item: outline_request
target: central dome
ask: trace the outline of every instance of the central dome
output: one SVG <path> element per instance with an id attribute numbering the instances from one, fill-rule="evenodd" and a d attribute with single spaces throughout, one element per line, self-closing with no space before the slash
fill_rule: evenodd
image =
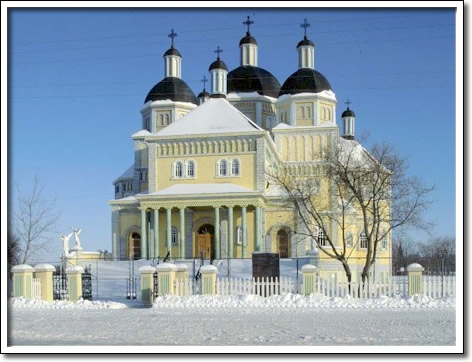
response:
<path id="1" fill-rule="evenodd" d="M 309 68 L 300 68 L 287 79 L 282 86 L 280 92 L 279 96 L 286 94 L 311 93 L 318 93 L 325 90 L 332 90 L 331 86 L 326 78 L 319 72 L 313 69 Z"/>
<path id="2" fill-rule="evenodd" d="M 198 104 L 194 94 L 190 88 L 182 79 L 175 77 L 166 77 L 161 81 L 154 86 L 149 92 L 146 98 L 144 103 L 149 101 L 164 100 L 170 99 L 171 101 L 178 102 L 185 102 L 192 103 L 196 105 Z"/>
<path id="3" fill-rule="evenodd" d="M 236 92 L 257 92 L 261 95 L 264 95 L 276 98 L 278 97 L 280 89 L 280 83 L 271 73 L 264 69 L 258 67 L 246 65 L 248 66 L 241 66 L 228 73 L 227 78 L 227 93 Z"/>

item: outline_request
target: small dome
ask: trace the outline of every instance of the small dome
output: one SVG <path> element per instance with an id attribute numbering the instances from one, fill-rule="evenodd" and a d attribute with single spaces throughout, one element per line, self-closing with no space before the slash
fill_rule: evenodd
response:
<path id="1" fill-rule="evenodd" d="M 257 46 L 258 45 L 256 39 L 248 32 L 247 32 L 245 37 L 244 37 L 241 39 L 239 44 L 240 46 L 244 44 L 253 44 Z"/>
<path id="2" fill-rule="evenodd" d="M 182 56 L 178 50 L 176 48 L 172 47 L 166 51 L 163 56 L 165 57 L 166 56 L 172 55 L 181 57 L 182 59 Z"/>
<path id="3" fill-rule="evenodd" d="M 348 108 L 346 108 L 348 109 L 344 111 L 341 116 L 342 118 L 347 117 L 356 117 L 354 112 Z"/>
<path id="4" fill-rule="evenodd" d="M 197 98 L 205 98 L 210 97 L 210 93 L 209 93 L 204 89 L 203 91 L 198 94 Z"/>
<path id="5" fill-rule="evenodd" d="M 217 60 L 212 63 L 209 68 L 209 72 L 210 71 L 214 69 L 222 69 L 228 71 L 228 69 L 225 63 L 218 58 L 217 59 Z"/>
<path id="6" fill-rule="evenodd" d="M 261 68 L 253 66 L 241 66 L 228 73 L 227 80 L 227 93 L 238 92 L 258 92 L 259 94 L 277 98 L 280 90 L 280 82 L 269 72 Z"/>
<path id="7" fill-rule="evenodd" d="M 196 105 L 198 104 L 197 100 L 193 92 L 190 88 L 182 79 L 175 77 L 166 77 L 161 81 L 154 86 L 149 92 L 146 98 L 144 103 L 149 101 L 164 100 L 169 99 L 175 102 L 179 101 L 184 102 L 192 103 Z"/>
<path id="8" fill-rule="evenodd" d="M 314 43 L 305 36 L 304 39 L 299 42 L 297 46 L 297 50 L 300 46 L 310 46 L 314 47 L 315 46 Z"/>
<path id="9" fill-rule="evenodd" d="M 331 86 L 326 78 L 319 72 L 315 70 L 308 68 L 300 68 L 287 79 L 282 86 L 280 92 L 279 96 L 286 94 L 310 93 L 318 93 L 325 90 L 332 90 Z"/>

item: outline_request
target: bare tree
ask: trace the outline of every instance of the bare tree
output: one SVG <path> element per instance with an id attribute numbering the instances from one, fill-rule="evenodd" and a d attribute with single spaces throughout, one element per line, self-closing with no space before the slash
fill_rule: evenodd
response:
<path id="1" fill-rule="evenodd" d="M 39 176 L 35 175 L 33 186 L 29 193 L 24 193 L 18 190 L 13 223 L 15 227 L 15 233 L 19 239 L 20 259 L 21 263 L 25 263 L 36 253 L 41 250 L 45 249 L 48 241 L 48 236 L 54 229 L 60 215 L 55 210 L 55 200 L 47 201 L 42 198 L 42 188 L 40 182 Z"/>
<path id="2" fill-rule="evenodd" d="M 362 280 L 368 279 L 370 268 L 375 262 L 380 247 L 393 230 L 401 228 L 414 227 L 429 229 L 429 224 L 424 223 L 423 214 L 430 203 L 429 196 L 433 188 L 425 186 L 418 178 L 408 177 L 406 160 L 395 153 L 392 147 L 386 144 L 374 145 L 368 152 L 357 141 L 341 139 L 339 145 L 323 149 L 321 162 L 313 166 L 320 170 L 318 177 L 305 172 L 305 176 L 300 176 L 299 172 L 290 172 L 290 166 L 282 168 L 282 172 L 271 172 L 269 179 L 283 189 L 287 199 L 293 206 L 299 219 L 306 230 L 305 235 L 313 238 L 321 252 L 342 263 L 348 280 L 352 280 L 348 261 L 352 252 L 360 241 L 353 241 L 350 231 L 353 225 L 359 226 L 362 230 L 365 253 Z M 335 243 L 330 232 L 330 227 L 333 223 L 340 232 L 339 246 Z M 327 198 L 327 203 L 320 197 L 318 185 L 324 178 L 328 189 L 323 193 Z"/>
<path id="3" fill-rule="evenodd" d="M 19 263 L 20 257 L 19 239 L 18 238 L 12 231 L 8 230 L 7 233 L 7 243 L 8 251 L 7 249 L 8 257 L 8 269 L 10 269 L 10 267 L 15 265 Z"/>

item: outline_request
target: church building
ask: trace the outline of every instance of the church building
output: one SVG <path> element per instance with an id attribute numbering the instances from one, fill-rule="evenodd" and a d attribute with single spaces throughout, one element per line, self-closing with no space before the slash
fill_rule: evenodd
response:
<path id="1" fill-rule="evenodd" d="M 209 65 L 210 93 L 205 88 L 197 97 L 182 78 L 183 56 L 174 45 L 175 31 L 170 32 L 171 46 L 164 54 L 164 78 L 149 91 L 140 110 L 141 118 L 140 129 L 131 136 L 134 142 L 134 163 L 120 176 L 114 180 L 115 199 L 109 202 L 112 209 L 112 252 L 114 260 L 164 258 L 169 252 L 172 259 L 198 258 L 203 256 L 208 259 L 251 258 L 253 252 L 276 252 L 283 258 L 305 257 L 314 246 L 309 237 L 300 237 L 294 209 L 282 204 L 280 190 L 268 180 L 268 170 L 290 169 L 319 179 L 319 198 L 329 200 L 329 181 L 319 175 L 318 169 L 326 148 L 355 138 L 355 113 L 348 108 L 342 115 L 342 131 L 336 119 L 337 98 L 328 80 L 315 69 L 315 45 L 307 36 L 308 22 L 304 22 L 305 36 L 295 45 L 299 64 L 293 64 L 294 72 L 281 85 L 275 76 L 258 65 L 258 43 L 249 30 L 253 21 L 246 19 L 247 31 L 239 42 L 240 66 L 230 71 L 221 57 L 221 48 L 216 49 L 217 58 Z M 365 253 L 361 226 L 352 225 L 352 274 L 359 276 L 364 261 L 356 256 Z M 390 274 L 391 237 L 382 244 L 374 274 L 383 279 Z M 344 276 L 340 263 L 321 254 L 318 267 L 321 272 Z M 333 222 L 329 227 L 331 239 L 337 242 L 338 226 Z"/>

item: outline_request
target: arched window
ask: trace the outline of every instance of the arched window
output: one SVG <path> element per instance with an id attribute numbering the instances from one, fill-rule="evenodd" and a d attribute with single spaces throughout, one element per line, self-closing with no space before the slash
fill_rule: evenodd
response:
<path id="1" fill-rule="evenodd" d="M 171 241 L 172 245 L 177 245 L 178 243 L 178 233 L 176 228 L 174 227 L 172 227 L 171 232 Z"/>
<path id="2" fill-rule="evenodd" d="M 366 249 L 368 241 L 366 233 L 363 231 L 362 231 L 359 236 L 359 248 L 364 249 Z"/>
<path id="3" fill-rule="evenodd" d="M 381 245 L 382 249 L 387 249 L 388 244 L 387 243 L 387 235 L 384 235 L 383 239 L 381 241 Z M 384 232 L 381 233 L 384 234 Z"/>
<path id="4" fill-rule="evenodd" d="M 231 165 L 231 171 L 232 175 L 239 175 L 240 170 L 239 169 L 239 160 L 235 159 L 233 159 Z"/>
<path id="5" fill-rule="evenodd" d="M 194 177 L 195 173 L 195 166 L 193 161 L 188 161 L 187 166 L 187 176 L 190 177 Z"/>
<path id="6" fill-rule="evenodd" d="M 163 126 L 164 124 L 164 116 L 161 114 L 159 118 L 160 118 L 160 125 Z"/>
<path id="7" fill-rule="evenodd" d="M 227 174 L 227 164 L 226 160 L 221 160 L 219 166 L 219 174 L 222 176 L 226 176 Z"/>
<path id="8" fill-rule="evenodd" d="M 236 230 L 236 244 L 238 245 L 242 245 L 243 241 L 243 236 L 242 229 L 239 225 Z"/>
<path id="9" fill-rule="evenodd" d="M 166 125 L 169 125 L 170 124 L 169 119 L 169 115 L 167 114 L 165 115 Z"/>
<path id="10" fill-rule="evenodd" d="M 353 237 L 352 233 L 348 232 L 345 237 L 346 248 L 347 247 L 353 247 Z"/>
<path id="11" fill-rule="evenodd" d="M 322 229 L 320 229 L 322 228 L 318 229 L 318 241 L 320 246 L 326 246 L 327 244 L 326 236 L 325 235 Z"/>
<path id="12" fill-rule="evenodd" d="M 183 166 L 182 162 L 178 161 L 175 165 L 175 171 L 174 176 L 177 177 L 182 177 L 183 175 Z"/>

